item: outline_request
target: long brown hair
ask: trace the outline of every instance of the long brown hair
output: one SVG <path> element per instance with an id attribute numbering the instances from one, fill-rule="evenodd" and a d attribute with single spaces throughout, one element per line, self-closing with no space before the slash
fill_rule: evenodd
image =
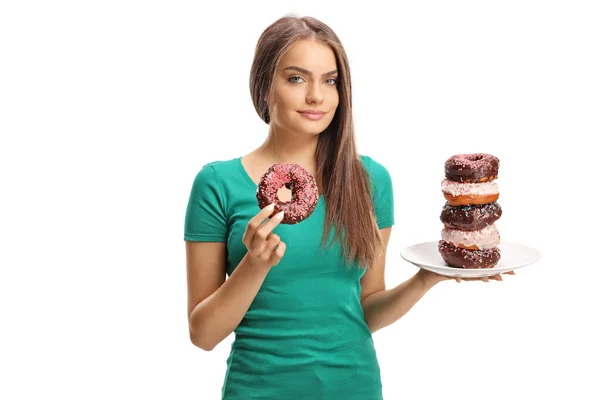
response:
<path id="1" fill-rule="evenodd" d="M 265 123 L 270 124 L 269 108 L 265 98 L 270 98 L 273 88 L 273 78 L 278 65 L 284 54 L 298 41 L 304 39 L 315 39 L 329 45 L 335 54 L 338 68 L 338 82 L 339 104 L 333 119 L 329 126 L 319 135 L 316 153 L 317 178 L 323 185 L 326 213 L 322 245 L 326 244 L 331 229 L 335 226 L 335 233 L 332 244 L 338 239 L 343 240 L 343 255 L 348 265 L 356 261 L 361 268 L 372 266 L 383 250 L 383 242 L 376 223 L 371 194 L 371 182 L 357 152 L 352 113 L 352 97 L 350 71 L 347 56 L 339 38 L 329 26 L 312 17 L 300 17 L 287 15 L 279 19 L 266 28 L 258 40 L 250 75 L 250 90 L 254 106 L 258 114 Z"/>

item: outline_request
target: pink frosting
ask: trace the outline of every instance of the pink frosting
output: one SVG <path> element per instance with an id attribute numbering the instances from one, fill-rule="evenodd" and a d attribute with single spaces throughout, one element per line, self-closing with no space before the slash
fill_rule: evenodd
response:
<path id="1" fill-rule="evenodd" d="M 446 178 L 442 180 L 441 187 L 443 192 L 451 194 L 452 196 L 469 195 L 484 195 L 499 194 L 499 189 L 496 180 L 490 182 L 468 183 L 463 183 L 452 181 Z"/>
<path id="2" fill-rule="evenodd" d="M 498 246 L 500 242 L 500 236 L 495 224 L 491 224 L 480 230 L 472 231 L 465 231 L 457 229 L 444 228 L 441 233 L 442 239 L 453 244 L 456 248 L 460 244 L 466 247 L 475 245 L 479 249 L 484 250 L 493 248 Z"/>

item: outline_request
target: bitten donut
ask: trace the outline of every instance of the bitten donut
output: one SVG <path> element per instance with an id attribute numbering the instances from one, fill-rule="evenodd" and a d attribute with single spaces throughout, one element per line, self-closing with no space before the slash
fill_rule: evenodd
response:
<path id="1" fill-rule="evenodd" d="M 284 217 L 281 223 L 286 224 L 295 224 L 300 222 L 309 217 L 312 213 L 317 205 L 319 194 L 317 183 L 314 178 L 305 168 L 298 164 L 288 163 L 278 163 L 271 166 L 262 176 L 258 186 L 256 195 L 260 209 L 270 204 L 275 202 L 275 207 L 272 215 L 284 210 Z M 284 186 L 292 191 L 292 199 L 283 203 L 278 196 L 278 191 Z"/>
<path id="2" fill-rule="evenodd" d="M 496 202 L 479 205 L 452 206 L 448 203 L 445 204 L 440 215 L 440 219 L 446 228 L 457 229 L 468 231 L 473 231 L 482 229 L 487 226 L 492 224 L 498 220 L 502 214 L 502 207 Z"/>
<path id="3" fill-rule="evenodd" d="M 475 153 L 471 154 L 458 154 L 451 157 L 445 162 L 445 175 L 447 179 L 457 182 L 471 183 L 486 182 L 492 181 L 498 177 L 499 159 L 492 155 L 484 153 Z"/>
<path id="4" fill-rule="evenodd" d="M 494 248 L 482 250 L 470 250 L 457 247 L 441 239 L 438 244 L 438 249 L 440 254 L 443 259 L 449 266 L 457 268 L 477 269 L 480 268 L 492 268 L 498 263 L 501 257 L 500 249 L 496 247 Z"/>

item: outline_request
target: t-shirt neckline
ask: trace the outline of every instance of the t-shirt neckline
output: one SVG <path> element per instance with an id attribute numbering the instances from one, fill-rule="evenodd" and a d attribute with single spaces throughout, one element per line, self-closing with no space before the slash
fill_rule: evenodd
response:
<path id="1" fill-rule="evenodd" d="M 257 190 L 258 186 L 252 179 L 241 162 L 242 156 L 241 156 L 237 158 L 238 164 L 240 168 L 245 180 L 253 189 Z"/>

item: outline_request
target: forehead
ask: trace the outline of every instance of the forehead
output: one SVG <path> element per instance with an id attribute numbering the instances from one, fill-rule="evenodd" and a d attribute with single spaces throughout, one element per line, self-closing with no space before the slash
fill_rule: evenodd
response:
<path id="1" fill-rule="evenodd" d="M 324 43 L 309 39 L 305 39 L 295 43 L 282 58 L 278 68 L 281 70 L 292 65 L 304 68 L 316 73 L 323 73 L 336 69 L 337 65 L 335 55 L 330 46 Z"/>

